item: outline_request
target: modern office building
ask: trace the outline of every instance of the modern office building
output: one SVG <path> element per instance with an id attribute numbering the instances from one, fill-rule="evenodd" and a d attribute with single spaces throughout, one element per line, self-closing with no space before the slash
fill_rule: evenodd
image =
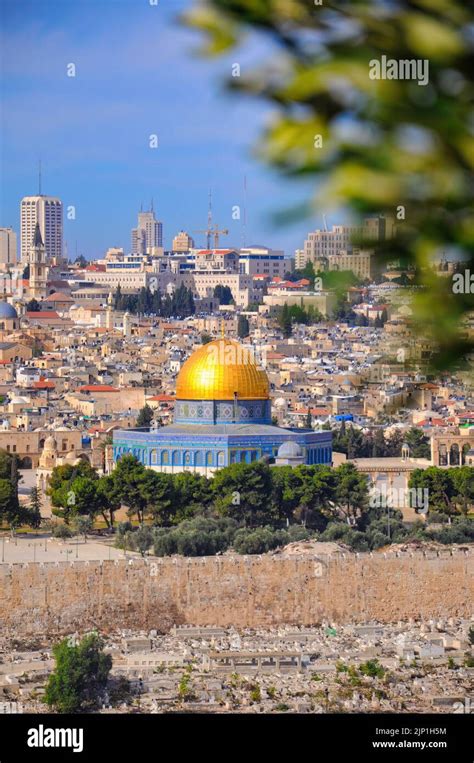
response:
<path id="1" fill-rule="evenodd" d="M 141 210 L 138 214 L 138 223 L 136 228 L 132 229 L 131 238 L 131 248 L 132 254 L 153 254 L 159 248 L 163 248 L 163 230 L 162 223 L 156 219 L 153 206 L 150 211 L 142 212 Z"/>
<path id="2" fill-rule="evenodd" d="M 193 238 L 185 231 L 181 231 L 173 238 L 172 247 L 172 251 L 177 252 L 187 252 L 195 247 L 195 243 Z"/>
<path id="3" fill-rule="evenodd" d="M 15 231 L 10 227 L 0 227 L 0 267 L 4 268 L 5 266 L 14 265 L 17 263 L 17 236 Z"/>
<path id="4" fill-rule="evenodd" d="M 63 204 L 59 198 L 42 195 L 24 197 L 21 201 L 20 210 L 21 223 L 20 244 L 21 263 L 25 266 L 29 263 L 36 225 L 38 222 L 42 240 L 45 246 L 46 258 L 49 264 L 61 263 L 63 255 Z"/>
<path id="5" fill-rule="evenodd" d="M 291 270 L 291 260 L 285 259 L 283 250 L 275 250 L 262 246 L 253 246 L 239 249 L 239 272 L 248 275 L 252 275 L 267 276 L 270 280 L 278 276 L 283 278 L 286 272 Z"/>
<path id="6" fill-rule="evenodd" d="M 304 244 L 303 255 L 299 254 L 297 266 L 302 268 L 309 261 L 313 263 L 316 269 L 327 270 L 327 258 L 332 255 L 337 255 L 343 251 L 349 254 L 356 245 L 357 239 L 373 242 L 375 247 L 376 242 L 380 242 L 392 237 L 394 233 L 395 224 L 393 218 L 377 217 L 366 218 L 361 226 L 334 225 L 331 230 L 316 230 L 310 233 Z"/>

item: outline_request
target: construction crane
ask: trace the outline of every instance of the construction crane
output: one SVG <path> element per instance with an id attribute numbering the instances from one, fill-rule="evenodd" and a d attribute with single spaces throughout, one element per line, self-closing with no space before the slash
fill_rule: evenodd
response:
<path id="1" fill-rule="evenodd" d="M 207 229 L 192 231 L 196 233 L 206 234 L 207 240 L 207 249 L 210 250 L 211 248 L 211 237 L 215 238 L 214 239 L 214 249 L 219 249 L 219 235 L 228 235 L 229 232 L 228 229 L 219 229 L 217 224 L 215 224 L 214 227 L 208 225 Z"/>
<path id="2" fill-rule="evenodd" d="M 219 235 L 228 235 L 229 232 L 228 229 L 219 229 L 217 224 L 212 225 L 212 193 L 210 189 L 209 194 L 208 219 L 207 228 L 203 230 L 192 231 L 196 233 L 206 234 L 207 245 L 207 249 L 210 250 L 211 248 L 211 237 L 214 237 L 214 249 L 219 249 Z"/>

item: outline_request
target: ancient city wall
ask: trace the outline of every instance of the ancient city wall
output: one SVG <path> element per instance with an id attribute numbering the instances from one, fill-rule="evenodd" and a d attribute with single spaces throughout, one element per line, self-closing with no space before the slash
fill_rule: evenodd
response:
<path id="1" fill-rule="evenodd" d="M 425 556 L 421 553 L 394 555 L 373 554 L 330 559 L 302 557 L 284 558 L 277 556 L 247 557 L 210 557 L 195 559 L 178 559 L 88 562 L 37 563 L 0 565 L 0 633 L 23 635 L 50 632 L 58 633 L 95 627 L 105 631 L 120 627 L 168 629 L 172 624 L 185 624 L 248 627 L 266 627 L 280 624 L 311 625 L 326 620 L 341 622 L 377 620 L 385 622 L 417 618 L 472 616 L 474 553 L 465 549 Z"/>

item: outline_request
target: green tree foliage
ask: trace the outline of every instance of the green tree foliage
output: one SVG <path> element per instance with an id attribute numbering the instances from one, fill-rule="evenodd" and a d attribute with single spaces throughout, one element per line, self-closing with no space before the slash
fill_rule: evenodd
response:
<path id="1" fill-rule="evenodd" d="M 453 516 L 461 513 L 465 515 L 474 504 L 474 468 L 467 466 L 456 468 L 444 469 L 433 466 L 426 469 L 417 469 L 412 472 L 409 482 L 409 488 L 427 490 L 430 512 L 434 511 L 442 515 Z"/>
<path id="2" fill-rule="evenodd" d="M 197 517 L 190 520 L 184 520 L 177 527 L 169 528 L 155 528 L 154 533 L 154 540 L 153 545 L 155 556 L 165 556 L 178 553 L 187 556 L 197 556 L 212 555 L 226 550 L 231 544 L 238 525 L 235 521 L 229 518 L 213 518 Z"/>
<path id="3" fill-rule="evenodd" d="M 180 496 L 175 487 L 175 480 L 173 475 L 146 470 L 142 483 L 141 492 L 146 502 L 147 510 L 150 513 L 155 524 L 167 525 L 173 522 L 177 511 L 183 506 L 179 501 Z"/>
<path id="4" fill-rule="evenodd" d="M 88 502 L 94 491 L 94 487 L 90 483 L 98 479 L 97 473 L 86 460 L 80 460 L 77 465 L 67 464 L 55 467 L 52 471 L 47 492 L 53 505 L 52 513 L 68 522 L 75 513 L 94 513 Z"/>
<path id="5" fill-rule="evenodd" d="M 284 530 L 277 530 L 268 526 L 255 528 L 240 528 L 235 534 L 233 544 L 234 549 L 240 554 L 261 554 L 287 544 L 290 540 L 289 534 Z"/>
<path id="6" fill-rule="evenodd" d="M 348 463 L 344 463 L 336 469 L 336 482 L 334 494 L 334 499 L 338 512 L 348 521 L 356 522 L 363 518 L 368 509 L 368 491 L 367 476 L 357 470 L 354 464 Z"/>
<path id="7" fill-rule="evenodd" d="M 57 523 L 53 528 L 52 535 L 56 538 L 63 540 L 69 539 L 73 536 L 73 532 L 70 526 L 62 523 Z"/>
<path id="8" fill-rule="evenodd" d="M 150 426 L 153 420 L 154 414 L 153 410 L 147 403 L 139 412 L 136 423 L 136 426 L 141 428 L 141 427 L 145 428 Z"/>
<path id="9" fill-rule="evenodd" d="M 364 675 L 373 678 L 383 678 L 385 674 L 385 669 L 380 664 L 377 659 L 371 659 L 359 665 L 359 671 Z"/>
<path id="10" fill-rule="evenodd" d="M 95 633 L 87 635 L 76 645 L 70 643 L 69 639 L 65 639 L 53 647 L 53 653 L 56 663 L 55 668 L 48 680 L 45 691 L 45 702 L 51 708 L 60 713 L 75 713 L 94 710 L 99 705 L 107 684 L 108 677 L 112 664 L 112 656 L 103 652 L 103 640 Z"/>
<path id="11" fill-rule="evenodd" d="M 135 513 L 140 523 L 143 523 L 145 513 L 149 505 L 149 487 L 150 483 L 146 468 L 133 455 L 124 455 L 118 461 L 114 470 L 110 476 L 113 484 L 115 494 L 120 497 L 121 502 L 128 508 L 128 512 L 131 517 Z"/>
<path id="12" fill-rule="evenodd" d="M 211 499 L 209 480 L 203 476 L 187 472 L 174 475 L 156 472 L 145 467 L 131 455 L 126 455 L 119 460 L 115 469 L 109 477 L 112 488 L 111 492 L 114 499 L 127 507 L 131 517 L 134 513 L 142 524 L 146 516 L 150 516 L 154 524 L 167 526 L 205 509 Z"/>
<path id="13" fill-rule="evenodd" d="M 172 479 L 173 493 L 174 517 L 173 521 L 179 522 L 183 519 L 190 518 L 197 514 L 206 512 L 212 502 L 213 496 L 211 485 L 212 481 L 201 475 L 189 472 L 184 472 L 173 475 Z"/>
<path id="14" fill-rule="evenodd" d="M 239 315 L 238 319 L 237 330 L 237 334 L 240 339 L 243 339 L 249 336 L 250 331 L 250 327 L 248 319 L 244 315 Z"/>
<path id="15" fill-rule="evenodd" d="M 27 509 L 20 505 L 18 495 L 18 487 L 21 477 L 18 472 L 18 463 L 17 456 L 9 454 L 7 451 L 0 450 L 0 523 L 6 523 L 12 528 L 19 526 L 22 522 L 35 521 L 35 517 L 30 517 Z"/>
<path id="16" fill-rule="evenodd" d="M 292 334 L 292 319 L 291 315 L 290 310 L 287 303 L 285 303 L 278 312 L 278 324 L 282 332 L 284 338 L 289 338 Z"/>
<path id="17" fill-rule="evenodd" d="M 472 506 L 474 506 L 474 468 L 466 466 L 460 467 L 449 470 L 455 493 L 455 502 L 459 511 L 466 515 Z"/>
<path id="18" fill-rule="evenodd" d="M 404 437 L 399 431 L 394 431 L 389 438 L 385 438 L 383 428 L 373 430 L 367 434 L 353 426 L 342 422 L 341 428 L 333 430 L 333 451 L 346 454 L 348 458 L 383 457 L 393 457 L 400 456 Z"/>
<path id="19" fill-rule="evenodd" d="M 219 514 L 232 517 L 247 526 L 253 526 L 264 523 L 268 513 L 268 498 L 271 492 L 271 484 L 270 467 L 264 462 L 255 462 L 251 464 L 237 463 L 216 472 L 211 484 L 216 508 Z"/>
<path id="20" fill-rule="evenodd" d="M 34 528 L 38 528 L 41 523 L 41 509 L 42 505 L 41 494 L 38 488 L 36 486 L 31 489 L 29 505 L 27 510 L 28 524 Z"/>
<path id="21" fill-rule="evenodd" d="M 286 302 L 279 310 L 277 321 L 280 328 L 282 330 L 283 336 L 288 338 L 292 333 L 292 327 L 293 323 L 298 324 L 310 325 L 321 322 L 323 318 L 322 314 L 315 308 L 311 305 L 307 308 L 297 305 L 288 306 Z"/>
<path id="22" fill-rule="evenodd" d="M 91 517 L 82 515 L 77 515 L 74 519 L 74 527 L 78 535 L 83 535 L 85 541 L 87 541 L 87 535 L 90 534 L 93 528 L 93 521 Z"/>
<path id="23" fill-rule="evenodd" d="M 137 550 L 143 558 L 148 550 L 149 550 L 153 543 L 153 534 L 152 529 L 148 526 L 142 525 L 134 532 L 128 533 L 128 538 L 130 543 L 127 547 L 131 550 Z"/>
<path id="24" fill-rule="evenodd" d="M 219 284 L 215 286 L 213 294 L 214 297 L 219 300 L 220 304 L 225 305 L 229 305 L 234 303 L 232 292 L 229 286 Z"/>
<path id="25" fill-rule="evenodd" d="M 288 176 L 316 179 L 314 196 L 291 213 L 293 217 L 344 204 L 357 218 L 376 211 L 397 218 L 397 236 L 378 245 L 380 258 L 390 261 L 396 258 L 404 268 L 416 266 L 421 288 L 413 299 L 414 320 L 423 332 L 430 332 L 436 344 L 438 366 L 453 364 L 473 349 L 473 338 L 463 333 L 462 320 L 474 307 L 474 293 L 454 294 L 452 278 L 437 276 L 427 264 L 444 251 L 454 251 L 474 273 L 474 215 L 471 202 L 474 170 L 474 139 L 471 128 L 473 53 L 472 40 L 473 9 L 462 0 L 427 3 L 420 0 L 380 4 L 380 0 L 343 0 L 336 4 L 315 4 L 300 0 L 278 3 L 271 0 L 200 0 L 186 16 L 186 23 L 206 34 L 205 52 L 210 55 L 227 54 L 243 42 L 249 29 L 268 37 L 281 49 L 280 61 L 259 61 L 259 68 L 238 78 L 229 77 L 229 87 L 263 98 L 279 111 L 262 137 L 260 156 Z M 396 61 L 429 61 L 429 82 L 422 86 L 409 77 L 377 78 L 373 62 L 380 62 L 383 56 Z"/>
<path id="26" fill-rule="evenodd" d="M 410 456 L 414 458 L 424 458 L 429 459 L 431 456 L 431 452 L 429 439 L 418 427 L 412 427 L 407 433 L 404 438 L 410 449 Z"/>
<path id="27" fill-rule="evenodd" d="M 190 316 L 195 313 L 195 307 L 193 295 L 191 290 L 181 284 L 171 295 L 167 294 L 163 297 L 162 293 L 158 290 L 153 291 L 148 287 L 142 287 L 138 293 L 130 294 L 123 294 L 119 285 L 114 296 L 114 309 L 123 311 L 127 311 L 132 314 L 138 313 L 159 316 L 167 318 L 172 317 L 182 318 Z"/>
<path id="28" fill-rule="evenodd" d="M 6 523 L 10 526 L 17 526 L 20 522 L 20 513 L 17 492 L 10 479 L 0 478 L 0 516 L 2 523 Z"/>
<path id="29" fill-rule="evenodd" d="M 114 516 L 116 511 L 120 509 L 121 503 L 120 491 L 116 480 L 110 475 L 106 475 L 99 478 L 96 488 L 97 492 L 96 499 L 96 506 L 98 511 L 103 517 L 108 528 L 113 528 L 114 524 Z"/>
<path id="30" fill-rule="evenodd" d="M 35 299 L 33 297 L 33 299 L 26 303 L 26 311 L 31 312 L 37 312 L 41 310 L 41 306 L 39 302 Z"/>

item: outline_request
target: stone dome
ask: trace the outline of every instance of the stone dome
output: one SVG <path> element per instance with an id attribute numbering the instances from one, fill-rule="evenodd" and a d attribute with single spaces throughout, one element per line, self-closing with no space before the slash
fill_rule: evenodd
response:
<path id="1" fill-rule="evenodd" d="M 278 450 L 278 458 L 283 458 L 287 459 L 296 458 L 303 458 L 303 453 L 302 449 L 299 444 L 291 440 L 289 440 L 282 443 Z"/>
<path id="2" fill-rule="evenodd" d="M 4 301 L 0 301 L 0 320 L 17 320 L 18 316 L 16 309 L 9 303 Z"/>
<path id="3" fill-rule="evenodd" d="M 233 400 L 236 396 L 240 400 L 269 400 L 269 383 L 266 373 L 257 365 L 250 351 L 234 340 L 222 338 L 204 345 L 194 352 L 183 365 L 177 379 L 176 392 L 176 400 Z"/>
<path id="4" fill-rule="evenodd" d="M 57 443 L 55 439 L 52 435 L 51 435 L 46 438 L 46 439 L 44 443 L 44 450 L 47 450 L 52 451 L 57 449 Z"/>

